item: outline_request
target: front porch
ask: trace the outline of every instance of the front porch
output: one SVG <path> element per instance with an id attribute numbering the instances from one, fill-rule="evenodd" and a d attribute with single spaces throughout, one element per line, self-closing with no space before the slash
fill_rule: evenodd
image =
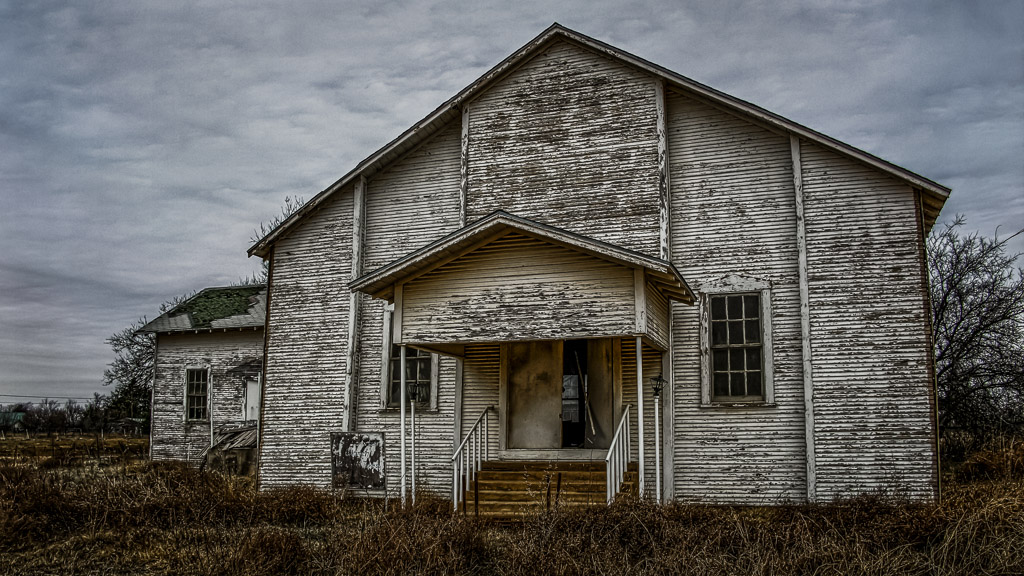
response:
<path id="1" fill-rule="evenodd" d="M 499 212 L 353 282 L 350 287 L 393 304 L 390 320 L 393 343 L 401 348 L 401 398 L 406 398 L 405 353 L 410 347 L 456 358 L 459 366 L 455 394 L 452 466 L 452 497 L 457 508 L 471 491 L 476 500 L 482 484 L 497 474 L 532 461 L 525 478 L 556 478 L 555 493 L 560 494 L 557 477 L 576 480 L 572 466 L 586 467 L 596 479 L 594 468 L 603 468 L 604 503 L 620 492 L 631 462 L 635 463 L 635 489 L 638 495 L 660 497 L 661 475 L 645 473 L 659 458 L 649 389 L 651 376 L 672 373 L 664 355 L 669 346 L 671 300 L 691 304 L 694 296 L 671 263 Z M 415 450 L 406 430 L 415 416 L 401 403 L 400 490 L 405 498 L 409 466 L 414 466 Z M 657 486 L 652 494 L 644 486 L 649 475 Z M 537 495 L 538 487 L 529 484 L 521 492 Z"/>

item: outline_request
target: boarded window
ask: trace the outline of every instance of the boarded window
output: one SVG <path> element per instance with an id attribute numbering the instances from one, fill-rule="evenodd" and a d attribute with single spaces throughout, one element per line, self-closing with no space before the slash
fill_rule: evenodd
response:
<path id="1" fill-rule="evenodd" d="M 383 449 L 384 435 L 378 432 L 344 432 L 331 434 L 332 474 L 334 488 L 353 487 L 367 489 L 382 489 L 386 487 L 386 477 L 384 453 Z"/>
<path id="2" fill-rule="evenodd" d="M 716 295 L 710 298 L 710 340 L 712 401 L 755 401 L 764 399 L 764 383 L 763 344 L 760 293 Z"/>
<path id="3" fill-rule="evenodd" d="M 186 369 L 186 396 L 185 400 L 186 416 L 187 420 L 208 420 L 208 404 L 209 370 L 204 368 L 199 369 Z"/>

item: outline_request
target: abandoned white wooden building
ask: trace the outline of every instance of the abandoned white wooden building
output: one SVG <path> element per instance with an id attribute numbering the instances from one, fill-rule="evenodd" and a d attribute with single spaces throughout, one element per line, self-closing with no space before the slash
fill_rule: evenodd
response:
<path id="1" fill-rule="evenodd" d="M 266 293 L 266 286 L 237 286 L 204 289 L 145 325 L 139 331 L 154 334 L 156 341 L 151 421 L 151 457 L 156 460 L 175 459 L 201 464 L 211 447 L 224 446 L 230 449 L 235 469 L 244 471 L 250 459 L 249 451 L 255 452 L 255 426 L 259 416 L 259 396 L 263 357 Z"/>
<path id="2" fill-rule="evenodd" d="M 746 504 L 826 500 L 884 489 L 927 500 L 937 494 L 936 429 L 924 241 L 950 191 L 944 186 L 803 126 L 556 24 L 322 191 L 249 250 L 269 262 L 258 480 L 261 487 L 295 484 L 358 486 L 360 494 L 396 495 L 404 486 L 463 499 L 478 467 L 523 462 L 601 473 L 602 501 L 618 492 L 625 470 L 640 470 L 636 488 L 646 496 L 697 502 Z M 188 428 L 188 360 L 170 361 L 161 349 L 158 370 L 176 370 L 177 388 L 154 402 L 154 427 Z M 654 382 L 664 382 L 655 413 Z"/>

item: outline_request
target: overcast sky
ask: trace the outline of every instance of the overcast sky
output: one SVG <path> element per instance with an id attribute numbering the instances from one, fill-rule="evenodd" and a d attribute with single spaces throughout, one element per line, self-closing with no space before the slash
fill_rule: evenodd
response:
<path id="1" fill-rule="evenodd" d="M 103 339 L 144 316 L 153 318 L 164 300 L 202 287 L 229 284 L 259 269 L 259 261 L 245 257 L 254 229 L 277 214 L 286 195 L 308 199 L 555 21 L 851 144 L 953 188 L 942 219 L 963 213 L 971 229 L 1007 234 L 1024 226 L 1024 1 L 988 1 L 653 2 L 611 1 L 511 2 L 344 1 L 257 3 L 228 1 L 186 2 L 0 0 L 0 403 L 50 398 L 85 398 L 102 391 L 102 371 L 113 355 Z M 1024 236 L 1013 247 L 1024 251 Z"/>

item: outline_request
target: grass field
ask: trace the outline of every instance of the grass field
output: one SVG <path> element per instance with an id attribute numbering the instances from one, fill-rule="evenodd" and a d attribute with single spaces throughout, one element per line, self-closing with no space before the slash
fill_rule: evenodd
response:
<path id="1" fill-rule="evenodd" d="M 28 435 L 21 433 L 7 433 L 0 441 L 0 465 L 34 465 L 46 468 L 83 466 L 88 464 L 95 465 L 127 464 L 146 458 L 148 454 L 148 436 L 127 436 L 118 434 L 78 433 L 59 435 L 40 436 Z"/>
<path id="2" fill-rule="evenodd" d="M 870 496 L 831 505 L 762 507 L 655 506 L 625 501 L 608 508 L 570 512 L 556 511 L 513 526 L 490 525 L 452 515 L 446 502 L 422 498 L 415 509 L 403 511 L 381 501 L 343 500 L 333 493 L 305 488 L 256 492 L 251 481 L 167 464 L 88 461 L 72 466 L 57 465 L 52 454 L 36 462 L 0 464 L 0 574 L 520 574 L 534 576 L 551 574 L 1024 574 L 1024 447 L 980 454 L 948 475 L 941 504 L 917 505 Z"/>

